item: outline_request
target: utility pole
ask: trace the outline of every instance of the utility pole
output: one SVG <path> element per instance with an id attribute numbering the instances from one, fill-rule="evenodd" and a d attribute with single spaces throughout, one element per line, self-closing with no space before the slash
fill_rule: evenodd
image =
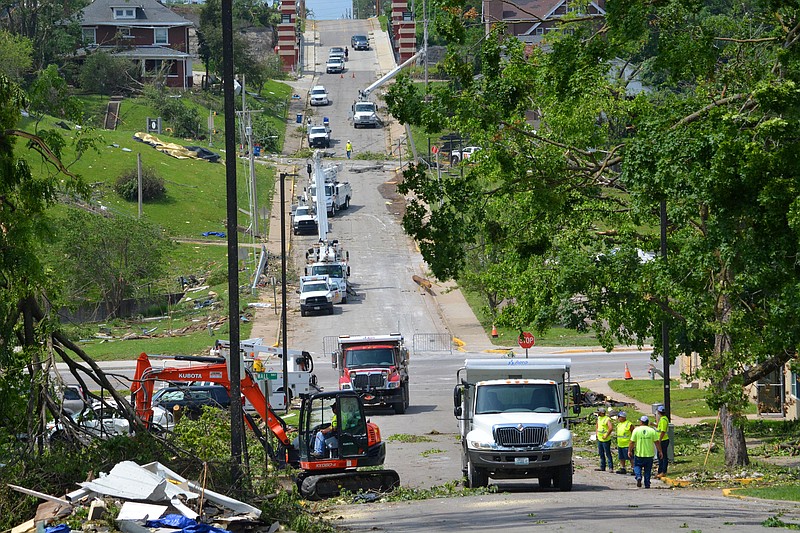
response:
<path id="1" fill-rule="evenodd" d="M 229 319 L 229 334 L 230 346 L 228 366 L 231 398 L 241 398 L 240 327 L 239 306 L 237 208 L 236 166 L 235 112 L 234 97 L 233 44 L 232 0 L 221 0 L 221 10 L 224 108 L 225 112 L 226 183 L 227 232 Z M 242 405 L 240 401 L 232 401 L 230 405 L 231 421 L 231 474 L 234 490 L 240 493 L 242 477 L 241 465 L 244 430 Z"/>

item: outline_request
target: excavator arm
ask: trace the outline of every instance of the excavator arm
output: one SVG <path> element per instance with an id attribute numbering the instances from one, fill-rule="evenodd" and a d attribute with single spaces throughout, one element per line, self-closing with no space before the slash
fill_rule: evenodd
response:
<path id="1" fill-rule="evenodd" d="M 153 417 L 152 400 L 155 381 L 182 382 L 210 382 L 224 386 L 230 395 L 230 382 L 226 362 L 211 362 L 186 368 L 168 367 L 159 369 L 153 368 L 146 353 L 141 353 L 137 360 L 136 370 L 131 389 L 133 403 L 137 415 L 149 425 Z M 250 402 L 266 424 L 269 430 L 288 450 L 292 445 L 288 437 L 285 422 L 272 409 L 258 385 L 253 379 L 248 370 L 244 369 L 244 374 L 240 383 L 241 394 Z M 191 361 L 219 361 L 219 358 L 192 358 Z"/>

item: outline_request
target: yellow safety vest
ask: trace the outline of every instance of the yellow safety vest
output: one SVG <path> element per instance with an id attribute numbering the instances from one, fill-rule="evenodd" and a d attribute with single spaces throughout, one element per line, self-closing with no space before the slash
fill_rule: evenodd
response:
<path id="1" fill-rule="evenodd" d="M 633 423 L 627 420 L 623 422 L 618 422 L 616 428 L 617 439 L 617 443 L 620 448 L 628 447 L 633 429 Z"/>

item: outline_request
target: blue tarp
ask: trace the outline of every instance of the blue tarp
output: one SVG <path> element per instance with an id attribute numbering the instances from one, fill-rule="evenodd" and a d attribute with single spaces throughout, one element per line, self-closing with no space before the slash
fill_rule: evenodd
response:
<path id="1" fill-rule="evenodd" d="M 221 238 L 225 238 L 226 234 L 223 232 L 210 231 L 208 232 L 204 232 L 203 231 L 202 236 L 216 236 Z"/>
<path id="2" fill-rule="evenodd" d="M 182 533 L 230 533 L 229 531 L 221 528 L 213 527 L 207 524 L 199 523 L 182 515 L 176 514 L 169 514 L 157 520 L 148 520 L 144 527 L 153 528 L 163 527 L 180 529 Z"/>

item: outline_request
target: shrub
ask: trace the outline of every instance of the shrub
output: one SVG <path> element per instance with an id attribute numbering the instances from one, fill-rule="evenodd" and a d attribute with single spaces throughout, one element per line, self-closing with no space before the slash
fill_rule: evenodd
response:
<path id="1" fill-rule="evenodd" d="M 146 201 L 163 199 L 166 195 L 166 190 L 163 178 L 159 177 L 153 169 L 148 167 L 143 167 L 142 172 L 142 200 Z M 125 171 L 117 178 L 113 189 L 124 199 L 130 201 L 138 201 L 138 171 L 135 169 Z"/>
<path id="2" fill-rule="evenodd" d="M 138 76 L 138 70 L 136 66 L 131 60 L 103 52 L 96 52 L 89 55 L 86 59 L 81 70 L 79 78 L 80 84 L 83 90 L 90 93 L 97 93 L 107 95 L 130 92 L 131 87 Z"/>

